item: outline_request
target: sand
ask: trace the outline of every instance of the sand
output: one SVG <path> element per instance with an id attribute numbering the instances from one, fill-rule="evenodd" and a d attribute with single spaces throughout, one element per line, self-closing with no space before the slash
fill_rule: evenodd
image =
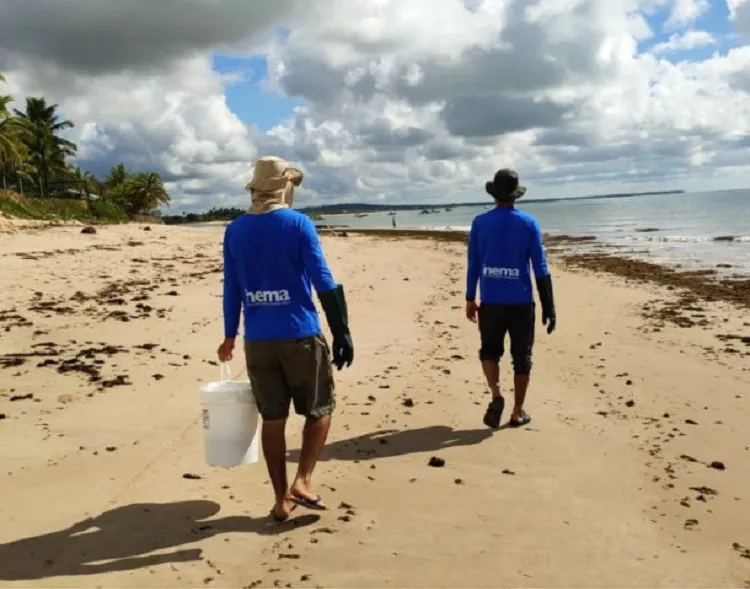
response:
<path id="1" fill-rule="evenodd" d="M 748 311 L 718 301 L 688 312 L 703 317 L 682 328 L 663 310 L 681 297 L 678 289 L 580 268 L 552 259 L 560 326 L 552 336 L 538 330 L 534 370 L 527 408 L 533 419 L 528 428 L 490 432 L 480 423 L 488 397 L 476 359 L 477 328 L 463 317 L 464 248 L 462 243 L 353 235 L 322 238 L 332 269 L 347 289 L 356 354 L 354 366 L 337 374 L 339 409 L 315 480 L 331 511 L 294 511 L 294 520 L 280 525 L 267 521 L 272 497 L 263 463 L 236 469 L 211 469 L 204 465 L 197 386 L 220 375 L 214 353 L 221 339 L 221 228 L 99 227 L 96 235 L 81 235 L 81 227 L 15 227 L 0 235 L 0 515 L 0 583 L 10 587 L 504 587 L 750 587 L 750 372 Z M 300 417 L 289 422 L 290 474 L 298 455 Z M 245 377 L 240 352 L 232 364 L 234 376 Z M 445 461 L 441 468 L 427 466 L 433 456 Z M 508 382 L 509 359 L 503 360 L 504 384 Z"/>

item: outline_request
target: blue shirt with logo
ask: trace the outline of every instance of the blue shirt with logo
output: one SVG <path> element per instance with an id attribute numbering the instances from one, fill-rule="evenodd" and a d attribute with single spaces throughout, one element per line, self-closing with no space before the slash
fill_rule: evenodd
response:
<path id="1" fill-rule="evenodd" d="M 535 217 L 521 210 L 511 207 L 497 207 L 476 217 L 472 223 L 469 237 L 466 300 L 475 300 L 478 281 L 480 286 L 481 299 L 482 303 L 501 304 L 528 304 L 534 301 L 530 270 L 530 262 L 537 279 L 549 274 L 539 224 Z"/>
<path id="2" fill-rule="evenodd" d="M 326 261 L 315 226 L 307 216 L 290 209 L 281 209 L 260 215 L 244 214 L 228 225 L 225 232 L 223 247 L 224 265 L 224 282 L 223 303 L 225 336 L 231 338 L 237 337 L 241 308 L 244 312 L 244 336 L 248 341 L 310 338 L 321 333 L 321 326 L 313 298 L 313 286 L 318 293 L 333 290 L 337 286 Z"/>

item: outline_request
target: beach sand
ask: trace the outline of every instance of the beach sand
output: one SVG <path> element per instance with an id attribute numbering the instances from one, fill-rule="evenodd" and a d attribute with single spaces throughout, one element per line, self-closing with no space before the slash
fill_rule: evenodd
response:
<path id="1" fill-rule="evenodd" d="M 214 353 L 221 339 L 221 229 L 128 226 L 99 227 L 96 235 L 82 235 L 78 226 L 9 230 L 0 235 L 0 482 L 0 582 L 7 587 L 504 587 L 750 587 L 750 339 L 748 310 L 721 302 L 689 304 L 687 324 L 669 303 L 680 300 L 680 289 L 578 267 L 552 257 L 559 326 L 551 336 L 538 325 L 534 372 L 526 406 L 533 419 L 528 427 L 490 432 L 481 423 L 488 397 L 477 359 L 477 327 L 464 319 L 464 246 L 461 242 L 355 235 L 323 236 L 331 268 L 347 290 L 356 355 L 353 367 L 336 374 L 339 403 L 328 445 L 316 474 L 317 488 L 331 508 L 328 512 L 294 511 L 294 520 L 280 525 L 267 521 L 272 495 L 263 463 L 236 469 L 210 469 L 204 463 L 197 388 L 201 381 L 219 379 Z M 298 458 L 300 417 L 289 423 L 290 475 Z M 245 378 L 240 347 L 231 366 L 236 377 Z M 510 396 L 509 360 L 503 360 L 503 385 Z M 446 461 L 441 469 L 427 466 L 433 456 Z"/>

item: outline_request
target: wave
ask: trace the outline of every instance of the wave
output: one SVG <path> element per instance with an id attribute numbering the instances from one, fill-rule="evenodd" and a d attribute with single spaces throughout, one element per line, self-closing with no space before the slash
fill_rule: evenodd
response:
<path id="1" fill-rule="evenodd" d="M 628 240 L 655 242 L 695 243 L 704 242 L 721 242 L 750 243 L 750 236 L 691 236 L 649 235 L 647 234 L 659 230 L 649 228 L 644 230 L 636 230 L 642 235 L 634 236 L 628 236 Z M 453 225 L 448 226 L 420 226 L 416 229 L 430 231 L 453 231 L 468 232 L 471 226 Z"/>
<path id="2" fill-rule="evenodd" d="M 583 236 L 593 239 L 599 238 L 605 241 L 615 240 L 620 241 L 646 243 L 699 243 L 703 242 L 732 243 L 750 243 L 750 235 L 725 235 L 721 236 L 679 235 L 654 235 L 662 229 L 648 227 L 632 230 L 628 233 L 617 232 L 609 233 L 605 231 L 597 233 L 590 231 L 577 233 L 573 230 L 566 232 L 558 230 L 548 232 L 552 235 L 574 235 Z M 395 230 L 415 231 L 460 232 L 466 233 L 470 231 L 470 225 L 435 225 L 406 224 L 397 226 Z M 389 230 L 393 228 L 385 225 L 378 225 L 370 227 L 364 226 L 360 227 L 342 225 L 340 229 L 349 228 L 353 230 L 360 229 L 368 229 Z"/>
<path id="3" fill-rule="evenodd" d="M 688 243 L 713 242 L 722 242 L 745 243 L 750 242 L 750 236 L 670 236 L 668 235 L 664 236 L 645 235 L 632 238 L 636 241 L 661 242 Z"/>
<path id="4" fill-rule="evenodd" d="M 444 226 L 426 225 L 418 225 L 416 226 L 408 225 L 398 226 L 394 230 L 417 231 L 427 231 L 450 232 L 470 232 L 470 226 L 466 225 L 448 225 Z M 387 229 L 392 229 L 389 227 L 384 227 Z"/>
<path id="5" fill-rule="evenodd" d="M 429 230 L 442 231 L 470 232 L 470 226 L 448 225 L 450 226 L 436 226 L 424 227 L 423 229 Z"/>

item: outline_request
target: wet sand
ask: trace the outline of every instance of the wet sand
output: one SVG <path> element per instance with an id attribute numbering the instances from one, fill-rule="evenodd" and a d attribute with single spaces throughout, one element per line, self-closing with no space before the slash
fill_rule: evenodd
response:
<path id="1" fill-rule="evenodd" d="M 328 512 L 295 511 L 293 521 L 279 525 L 268 521 L 271 494 L 263 463 L 238 469 L 209 469 L 203 461 L 197 386 L 220 375 L 214 354 L 221 338 L 221 229 L 129 226 L 97 228 L 96 235 L 81 234 L 81 227 L 11 229 L 0 235 L 0 489 L 0 580 L 5 586 L 126 587 L 397 587 L 527 587 L 750 586 L 750 438 L 750 322 L 745 288 L 601 256 L 571 254 L 564 240 L 550 242 L 560 326 L 551 336 L 539 328 L 528 410 L 533 419 L 529 427 L 492 433 L 480 424 L 487 397 L 477 361 L 477 327 L 463 319 L 464 247 L 460 235 L 363 235 L 352 231 L 323 236 L 333 273 L 347 288 L 356 351 L 355 365 L 337 375 L 339 408 L 317 477 L 319 491 L 331 508 Z M 290 473 L 298 456 L 300 418 L 289 422 Z M 245 378 L 240 352 L 232 365 L 235 376 Z M 503 360 L 505 386 L 510 362 Z"/>

